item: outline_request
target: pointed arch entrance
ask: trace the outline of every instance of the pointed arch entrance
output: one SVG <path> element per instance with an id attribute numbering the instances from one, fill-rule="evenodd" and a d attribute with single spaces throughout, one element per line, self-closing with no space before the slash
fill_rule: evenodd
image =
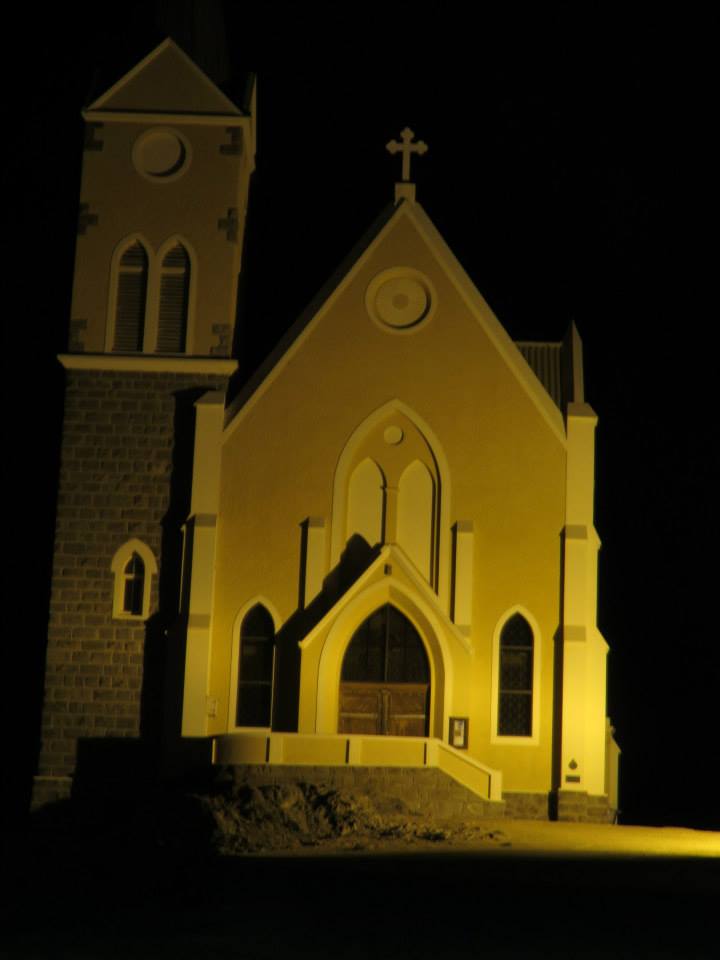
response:
<path id="1" fill-rule="evenodd" d="M 403 736 L 426 736 L 428 732 L 430 693 L 430 664 L 422 639 L 411 621 L 392 604 L 386 603 L 367 617 L 355 631 L 346 650 L 342 664 L 339 695 L 338 732 L 343 733 Z"/>

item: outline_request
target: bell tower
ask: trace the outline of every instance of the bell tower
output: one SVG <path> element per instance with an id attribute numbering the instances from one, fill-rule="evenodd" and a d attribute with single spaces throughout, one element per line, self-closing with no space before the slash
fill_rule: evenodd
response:
<path id="1" fill-rule="evenodd" d="M 86 131 L 69 349 L 70 353 L 159 356 L 230 357 L 250 178 L 255 163 L 254 89 L 244 110 L 233 104 L 169 38 L 85 110 Z"/>
<path id="2" fill-rule="evenodd" d="M 164 692 L 161 662 L 172 656 L 173 629 L 181 604 L 179 588 L 183 549 L 193 551 L 194 507 L 190 499 L 194 420 L 210 414 L 220 430 L 226 386 L 237 365 L 232 352 L 249 185 L 255 154 L 255 88 L 242 107 L 233 104 L 172 40 L 168 38 L 85 110 L 85 141 L 68 351 L 59 358 L 67 374 L 40 755 L 33 795 L 34 806 L 68 795 L 98 754 L 122 738 L 157 744 L 168 724 L 155 715 Z M 211 540 L 214 521 L 204 506 L 200 525 Z"/>

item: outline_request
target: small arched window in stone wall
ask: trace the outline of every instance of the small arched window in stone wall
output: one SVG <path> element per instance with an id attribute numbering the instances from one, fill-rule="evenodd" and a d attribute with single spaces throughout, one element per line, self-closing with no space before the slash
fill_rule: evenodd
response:
<path id="1" fill-rule="evenodd" d="M 123 253 L 118 264 L 113 345 L 113 352 L 134 353 L 143 351 L 148 275 L 148 256 L 141 242 L 135 240 Z"/>
<path id="2" fill-rule="evenodd" d="M 181 243 L 177 243 L 164 256 L 161 266 L 159 301 L 158 329 L 156 353 L 182 353 L 185 349 L 187 325 L 189 288 L 190 280 L 190 261 L 187 251 Z"/>
<path id="3" fill-rule="evenodd" d="M 151 550 L 139 539 L 132 539 L 124 544 L 116 551 L 111 564 L 111 570 L 114 576 L 113 601 L 113 619 L 146 620 L 150 614 L 150 608 L 152 577 L 157 575 L 157 564 Z"/>
<path id="4" fill-rule="evenodd" d="M 138 553 L 133 553 L 123 572 L 124 585 L 123 596 L 123 613 L 139 617 L 142 613 L 142 609 L 145 583 L 145 566 Z"/>
<path id="5" fill-rule="evenodd" d="M 275 649 L 275 631 L 272 616 L 262 604 L 257 604 L 244 616 L 240 630 L 240 651 L 236 722 L 236 726 L 267 727 L 271 726 L 273 684 Z"/>
<path id="6" fill-rule="evenodd" d="M 498 734 L 502 736 L 532 736 L 532 718 L 534 637 L 530 625 L 522 615 L 516 613 L 505 623 L 500 636 L 499 692 L 498 703 Z"/>

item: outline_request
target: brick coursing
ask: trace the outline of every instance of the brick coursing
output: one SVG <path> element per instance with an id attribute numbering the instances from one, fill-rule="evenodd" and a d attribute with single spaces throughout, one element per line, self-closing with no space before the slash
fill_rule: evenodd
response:
<path id="1" fill-rule="evenodd" d="M 177 448 L 177 409 L 182 404 L 188 433 L 192 434 L 191 403 L 207 389 L 225 389 L 225 376 L 145 372 L 69 371 L 67 379 L 49 622 L 40 756 L 34 803 L 54 788 L 48 779 L 73 775 L 79 738 L 137 737 L 140 731 L 140 709 L 146 630 L 144 622 L 112 620 L 113 576 L 110 567 L 116 550 L 134 536 L 151 548 L 162 574 L 163 522 L 171 505 L 171 480 Z M 158 577 L 152 577 L 150 615 L 158 611 Z M 183 518 L 172 518 L 179 528 Z M 192 445 L 192 435 L 182 441 Z"/>
<path id="2" fill-rule="evenodd" d="M 580 822 L 611 823 L 615 821 L 616 812 L 611 806 L 607 796 L 590 795 L 584 792 L 566 791 L 560 790 L 557 795 L 557 819 L 563 821 Z"/>
<path id="3" fill-rule="evenodd" d="M 69 777 L 41 777 L 37 776 L 34 781 L 32 795 L 32 809 L 37 809 L 45 805 L 68 799 L 72 791 L 72 779 Z"/>
<path id="4" fill-rule="evenodd" d="M 549 793 L 537 793 L 507 792 L 502 794 L 506 805 L 506 817 L 513 819 L 549 820 Z"/>

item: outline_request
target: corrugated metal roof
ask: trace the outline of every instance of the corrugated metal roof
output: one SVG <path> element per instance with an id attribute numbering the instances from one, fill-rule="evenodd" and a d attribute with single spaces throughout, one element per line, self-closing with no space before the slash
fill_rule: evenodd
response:
<path id="1" fill-rule="evenodd" d="M 516 342 L 516 345 L 529 365 L 560 410 L 564 410 L 563 343 Z"/>

